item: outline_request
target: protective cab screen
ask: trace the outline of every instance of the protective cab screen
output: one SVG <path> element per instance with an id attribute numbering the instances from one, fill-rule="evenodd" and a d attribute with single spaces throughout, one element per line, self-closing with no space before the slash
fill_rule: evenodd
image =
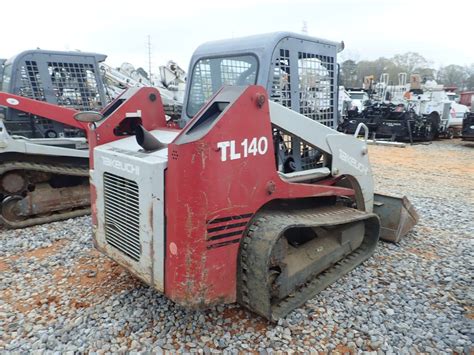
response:
<path id="1" fill-rule="evenodd" d="M 224 85 L 252 85 L 256 83 L 257 76 L 258 64 L 256 57 L 248 54 L 243 56 L 239 56 L 215 58 L 204 58 L 199 60 L 194 66 L 191 78 L 191 86 L 187 106 L 187 116 L 192 118 L 213 94 Z"/>

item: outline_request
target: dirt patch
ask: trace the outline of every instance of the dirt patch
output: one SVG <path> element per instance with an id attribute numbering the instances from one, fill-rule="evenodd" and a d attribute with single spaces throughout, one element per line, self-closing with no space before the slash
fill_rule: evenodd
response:
<path id="1" fill-rule="evenodd" d="M 10 265 L 4 261 L 2 260 L 0 260 L 0 272 L 4 272 L 9 270 L 10 269 Z"/>
<path id="2" fill-rule="evenodd" d="M 471 320 L 474 320 L 474 306 L 466 306 L 465 309 L 466 310 L 465 317 Z"/>
<path id="3" fill-rule="evenodd" d="M 436 141 L 436 147 L 428 147 L 431 149 L 418 149 L 414 146 L 409 145 L 405 148 L 400 148 L 381 146 L 369 146 L 369 155 L 371 163 L 376 166 L 388 166 L 403 169 L 412 169 L 420 173 L 425 172 L 432 174 L 436 169 L 440 169 L 440 172 L 446 172 L 449 169 L 450 174 L 469 176 L 474 174 L 474 159 L 470 158 L 464 154 L 462 154 L 458 151 L 454 151 L 443 149 L 447 147 L 448 143 L 452 144 L 452 141 Z M 440 176 L 445 177 L 445 173 Z"/>
<path id="4" fill-rule="evenodd" d="M 355 352 L 354 350 L 349 348 L 346 346 L 340 344 L 336 346 L 332 353 L 333 354 L 337 355 L 338 354 L 355 354 Z"/>
<path id="5" fill-rule="evenodd" d="M 90 256 L 78 258 L 72 268 L 65 269 L 61 268 L 56 269 L 54 273 L 54 278 L 57 283 L 61 283 L 64 287 L 81 290 L 82 296 L 95 295 L 99 295 L 103 296 L 120 292 L 125 289 L 133 288 L 138 286 L 140 282 L 133 277 L 124 269 L 119 265 L 110 259 L 103 256 L 98 251 L 92 250 Z"/>
<path id="6" fill-rule="evenodd" d="M 418 248 L 411 248 L 407 249 L 407 252 L 428 260 L 436 260 L 440 258 L 438 254 L 435 253 L 437 252 L 426 250 L 422 250 Z"/>
<path id="7" fill-rule="evenodd" d="M 87 257 L 78 258 L 71 267 L 58 266 L 51 268 L 51 281 L 48 286 L 33 293 L 29 299 L 17 299 L 15 290 L 25 285 L 16 285 L 2 292 L 2 298 L 17 311 L 25 314 L 32 310 L 41 308 L 42 315 L 47 315 L 49 306 L 54 303 L 57 308 L 65 307 L 80 308 L 86 308 L 98 302 L 104 297 L 119 293 L 124 290 L 131 289 L 139 286 L 140 282 L 119 265 L 93 249 Z M 37 253 L 29 252 L 30 257 L 45 258 L 55 252 L 62 244 L 37 250 Z M 37 281 L 33 278 L 25 278 L 26 284 L 34 291 Z M 70 290 L 74 290 L 73 296 L 66 301 L 60 296 L 64 294 L 72 295 Z M 14 258 L 20 257 L 15 254 Z"/>
<path id="8" fill-rule="evenodd" d="M 31 311 L 32 309 L 36 308 L 36 305 L 39 300 L 39 297 L 33 297 L 26 301 L 19 300 L 14 297 L 15 293 L 15 290 L 9 289 L 2 291 L 2 299 L 8 304 L 12 305 L 14 309 L 15 310 L 22 313 L 27 313 Z"/>
<path id="9" fill-rule="evenodd" d="M 64 240 L 60 240 L 55 242 L 50 246 L 29 251 L 17 254 L 7 257 L 0 258 L 0 272 L 4 272 L 11 271 L 11 263 L 21 258 L 34 258 L 41 261 L 52 255 L 56 254 L 60 248 L 64 246 L 68 242 Z"/>

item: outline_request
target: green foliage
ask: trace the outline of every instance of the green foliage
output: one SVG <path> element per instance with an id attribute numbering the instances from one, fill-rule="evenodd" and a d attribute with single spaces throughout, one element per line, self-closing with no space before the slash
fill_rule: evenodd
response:
<path id="1" fill-rule="evenodd" d="M 402 54 L 398 54 L 390 58 L 381 57 L 375 60 L 367 60 L 357 61 L 349 59 L 341 63 L 341 79 L 340 84 L 346 87 L 361 87 L 363 83 L 364 77 L 373 75 L 377 82 L 383 73 L 388 73 L 390 84 L 398 85 L 398 73 L 407 73 L 408 77 L 412 74 L 419 74 L 423 80 L 436 79 L 438 83 L 448 86 L 455 86 L 460 90 L 474 90 L 474 64 L 465 67 L 457 65 L 449 65 L 435 70 L 432 62 L 416 52 L 409 52 Z"/>
<path id="2" fill-rule="evenodd" d="M 447 65 L 449 66 L 442 67 L 438 70 L 437 75 L 437 80 L 442 83 L 449 86 L 454 86 L 463 87 L 470 75 L 474 74 L 469 72 L 468 68 L 457 65 Z"/>

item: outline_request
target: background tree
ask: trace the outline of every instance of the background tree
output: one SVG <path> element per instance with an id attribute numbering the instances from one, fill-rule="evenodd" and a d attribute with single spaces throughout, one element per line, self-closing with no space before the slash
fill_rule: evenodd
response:
<path id="1" fill-rule="evenodd" d="M 465 89 L 468 90 L 474 90 L 474 64 L 472 64 L 468 67 L 466 67 L 467 74 L 467 78 L 465 82 Z"/>
<path id="2" fill-rule="evenodd" d="M 392 60 L 396 67 L 398 67 L 398 70 L 405 72 L 408 74 L 420 73 L 420 71 L 431 67 L 432 63 L 418 53 L 414 52 L 408 52 L 404 54 L 398 54 L 393 57 Z"/>
<path id="3" fill-rule="evenodd" d="M 458 87 L 460 90 L 474 88 L 474 64 L 468 67 L 464 67 L 457 65 L 450 65 L 442 68 L 437 72 L 433 66 L 433 62 L 427 59 L 418 53 L 414 52 L 409 52 L 402 54 L 398 54 L 390 58 L 381 57 L 374 60 L 364 60 L 358 61 L 354 59 L 347 59 L 341 63 L 341 84 L 347 87 L 361 87 L 365 76 L 374 75 L 376 81 L 379 81 L 382 74 L 389 73 L 389 84 L 394 85 L 399 84 L 398 78 L 400 73 L 407 73 L 407 81 L 410 75 L 415 74 L 419 74 L 423 81 L 435 79 L 441 84 L 449 86 L 453 85 Z"/>
<path id="4" fill-rule="evenodd" d="M 437 80 L 438 82 L 447 86 L 454 86 L 462 90 L 464 87 L 466 82 L 469 77 L 469 74 L 465 67 L 459 65 L 455 65 L 454 64 L 439 68 L 437 75 Z"/>
<path id="5" fill-rule="evenodd" d="M 349 59 L 341 63 L 341 82 L 343 82 L 345 87 L 354 87 L 358 86 L 357 68 L 357 64 L 355 60 Z"/>

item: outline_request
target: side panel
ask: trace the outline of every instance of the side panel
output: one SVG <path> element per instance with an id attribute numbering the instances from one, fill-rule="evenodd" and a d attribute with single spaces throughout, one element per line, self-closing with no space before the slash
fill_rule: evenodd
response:
<path id="1" fill-rule="evenodd" d="M 130 151 L 98 148 L 94 150 L 96 164 L 91 176 L 94 221 L 94 238 L 96 248 L 107 255 L 144 281 L 162 292 L 164 291 L 164 272 L 163 268 L 165 231 L 164 226 L 164 171 L 166 167 L 166 160 L 154 158 L 143 153 Z"/>
<path id="2" fill-rule="evenodd" d="M 165 294 L 176 302 L 189 306 L 196 306 L 235 301 L 237 256 L 241 237 L 254 213 L 270 200 L 309 197 L 318 197 L 340 195 L 353 195 L 353 190 L 330 186 L 286 183 L 277 175 L 268 102 L 264 87 L 252 86 L 247 88 L 225 88 L 215 95 L 205 110 L 195 117 L 169 146 L 169 162 L 165 176 L 166 224 Z M 225 109 L 216 115 L 211 115 L 213 108 L 226 106 L 222 102 L 229 102 Z M 258 103 L 263 96 L 261 108 Z"/>

